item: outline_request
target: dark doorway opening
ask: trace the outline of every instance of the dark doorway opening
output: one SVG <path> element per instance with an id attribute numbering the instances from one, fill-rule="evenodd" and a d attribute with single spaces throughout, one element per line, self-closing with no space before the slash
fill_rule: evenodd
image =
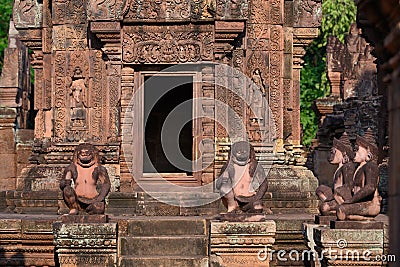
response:
<path id="1" fill-rule="evenodd" d="M 193 76 L 146 76 L 144 80 L 144 135 L 143 164 L 143 173 L 185 173 L 192 176 L 193 135 Z"/>

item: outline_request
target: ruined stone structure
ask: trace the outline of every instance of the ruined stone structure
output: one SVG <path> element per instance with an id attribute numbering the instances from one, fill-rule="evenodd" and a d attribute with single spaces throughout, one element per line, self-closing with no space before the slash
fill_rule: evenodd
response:
<path id="1" fill-rule="evenodd" d="M 0 153 L 2 158 L 0 169 L 0 185 L 3 190 L 15 189 L 16 185 L 16 177 L 20 175 L 23 168 L 29 164 L 28 158 L 30 153 L 33 139 L 33 125 L 30 123 L 34 114 L 30 111 L 32 98 L 32 90 L 30 80 L 28 48 L 18 39 L 18 32 L 15 28 L 11 20 L 8 38 L 8 47 L 4 52 L 4 64 L 0 79 L 1 127 L 0 141 L 2 149 Z M 16 126 L 16 130 L 12 129 Z"/>
<path id="2" fill-rule="evenodd" d="M 35 113 L 34 126 L 34 144 L 28 160 L 31 164 L 10 178 L 14 182 L 6 196 L 10 208 L 19 211 L 32 207 L 28 199 L 41 200 L 50 212 L 63 207 L 58 190 L 58 182 L 63 169 L 70 161 L 75 146 L 81 142 L 90 142 L 98 148 L 109 174 L 114 194 L 110 194 L 110 203 L 121 203 L 130 198 L 136 211 L 140 210 L 139 196 L 125 194 L 140 190 L 135 181 L 158 184 L 147 169 L 143 147 L 150 145 L 157 154 L 158 141 L 145 130 L 144 117 L 148 108 L 146 93 L 138 93 L 146 80 L 159 71 L 166 70 L 160 78 L 161 84 L 172 78 L 187 83 L 185 92 L 190 92 L 185 99 L 192 101 L 192 117 L 192 130 L 187 131 L 184 147 L 191 160 L 200 157 L 196 171 L 186 173 L 161 167 L 160 173 L 173 173 L 166 178 L 176 184 L 191 186 L 209 184 L 214 180 L 226 158 L 230 143 L 234 141 L 235 131 L 227 133 L 220 124 L 235 125 L 240 120 L 257 152 L 261 165 L 275 164 L 271 172 L 269 205 L 284 212 L 296 207 L 306 211 L 315 211 L 317 202 L 311 196 L 316 186 L 316 179 L 300 165 L 304 163 L 300 141 L 299 83 L 302 60 L 307 45 L 316 37 L 321 15 L 321 1 L 306 0 L 236 1 L 211 0 L 177 1 L 96 1 L 92 0 L 66 1 L 24 1 L 16 0 L 13 17 L 19 40 L 32 51 L 31 64 L 34 70 L 34 92 L 33 107 L 27 107 L 25 112 Z M 167 67 L 186 62 L 186 71 L 169 73 Z M 28 85 L 8 90 L 10 95 L 31 90 Z M 218 106 L 217 101 L 224 103 L 238 115 L 232 117 L 228 110 Z M 248 82 L 237 75 L 242 72 L 258 87 L 248 86 Z M 235 71 L 229 71 L 225 68 L 214 67 L 213 63 L 225 63 Z M 9 99 L 1 105 L 15 109 L 15 103 Z M 11 132 L 15 114 L 11 114 L 7 124 Z M 192 100 L 199 97 L 206 97 L 212 100 L 197 102 Z M 152 127 L 160 127 L 156 122 L 160 117 L 155 117 Z M 262 98 L 266 98 L 271 110 L 271 115 L 267 107 Z M 159 110 L 162 116 L 167 111 Z M 14 140 L 14 147 L 20 143 Z"/>
<path id="3" fill-rule="evenodd" d="M 387 167 L 388 127 L 385 88 L 378 87 L 378 74 L 376 60 L 372 52 L 373 48 L 362 35 L 362 30 L 353 23 L 344 43 L 332 36 L 328 38 L 327 53 L 327 74 L 331 88 L 330 96 L 317 99 L 315 103 L 320 117 L 320 124 L 314 145 L 313 156 L 314 173 L 322 184 L 330 184 L 330 178 L 334 170 L 326 160 L 334 137 L 339 137 L 345 130 L 349 137 L 350 141 L 354 144 L 357 135 L 363 135 L 368 128 L 372 128 L 379 148 L 378 162 L 380 166 L 380 176 L 382 176 L 380 188 L 381 194 L 384 198 L 383 203 L 383 211 L 387 210 L 387 174 Z"/>

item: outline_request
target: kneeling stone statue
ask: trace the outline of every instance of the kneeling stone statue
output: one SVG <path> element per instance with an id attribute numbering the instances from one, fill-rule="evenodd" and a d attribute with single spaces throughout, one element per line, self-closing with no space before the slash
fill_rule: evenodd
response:
<path id="1" fill-rule="evenodd" d="M 245 141 L 241 141 L 233 144 L 228 156 L 228 160 L 223 166 L 219 177 L 216 183 L 216 187 L 220 192 L 223 203 L 228 210 L 228 213 L 238 213 L 242 212 L 249 213 L 259 213 L 263 212 L 262 198 L 266 192 L 268 187 L 267 179 L 263 168 L 257 161 L 255 157 L 255 152 L 253 146 L 249 143 Z M 267 213 L 272 213 L 268 208 Z"/>
<path id="2" fill-rule="evenodd" d="M 80 211 L 84 211 L 90 214 L 104 214 L 105 208 L 104 200 L 110 190 L 111 185 L 108 173 L 105 167 L 101 166 L 99 159 L 99 152 L 93 145 L 85 143 L 77 146 L 74 152 L 73 161 L 64 171 L 64 175 L 60 182 L 60 188 L 63 192 L 63 197 L 66 204 L 70 210 L 69 215 L 77 215 Z M 97 191 L 97 183 L 100 182 L 101 186 L 100 192 Z M 72 188 L 72 182 L 74 182 L 74 186 Z"/>

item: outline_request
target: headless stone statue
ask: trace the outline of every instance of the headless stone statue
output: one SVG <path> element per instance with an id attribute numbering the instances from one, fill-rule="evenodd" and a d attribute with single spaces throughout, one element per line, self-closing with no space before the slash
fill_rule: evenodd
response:
<path id="1" fill-rule="evenodd" d="M 340 205 L 337 209 L 337 216 L 338 220 L 370 220 L 377 216 L 380 213 L 381 199 L 378 192 L 379 174 L 378 164 L 376 163 L 378 151 L 372 131 L 368 129 L 364 136 L 357 136 L 356 143 L 356 153 L 353 161 L 360 164 L 359 165 L 354 174 L 353 180 L 354 184 L 351 193 L 351 198 L 347 199 L 339 196 L 337 199 Z"/>
<path id="2" fill-rule="evenodd" d="M 69 215 L 77 214 L 81 211 L 85 211 L 89 214 L 103 214 L 105 209 L 104 200 L 110 190 L 111 185 L 107 171 L 99 162 L 99 152 L 92 144 L 80 144 L 75 149 L 72 163 L 65 169 L 63 177 L 60 182 L 60 189 L 63 190 L 63 197 L 65 202 L 70 209 Z M 99 193 L 96 188 L 99 181 L 102 185 Z M 74 187 L 72 187 L 72 180 L 74 183 Z"/>
<path id="3" fill-rule="evenodd" d="M 354 163 L 350 160 L 353 156 L 352 147 L 350 141 L 346 132 L 345 131 L 339 140 L 334 138 L 333 142 L 333 146 L 330 153 L 328 157 L 328 161 L 332 164 L 338 164 L 338 167 L 335 172 L 333 179 L 333 189 L 325 185 L 321 185 L 317 188 L 316 193 L 319 198 L 322 202 L 319 207 L 320 213 L 323 215 L 332 215 L 336 214 L 336 210 L 338 203 L 335 198 L 338 195 L 342 196 L 345 199 L 349 199 L 351 196 L 351 190 L 353 186 L 353 177 L 355 169 Z"/>
<path id="4" fill-rule="evenodd" d="M 261 165 L 259 165 L 255 157 L 255 152 L 251 144 L 245 141 L 241 141 L 233 144 L 229 153 L 228 160 L 224 165 L 221 170 L 220 176 L 217 180 L 216 186 L 220 191 L 223 203 L 228 210 L 228 213 L 260 213 L 263 211 L 262 198 L 266 192 L 268 187 L 267 179 L 264 170 Z M 266 212 L 271 212 L 270 210 Z"/>

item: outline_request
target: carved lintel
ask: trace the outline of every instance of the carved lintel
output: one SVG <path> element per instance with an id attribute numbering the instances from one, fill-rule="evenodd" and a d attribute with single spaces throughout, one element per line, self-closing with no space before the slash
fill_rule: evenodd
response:
<path id="1" fill-rule="evenodd" d="M 213 46 L 214 42 L 213 29 L 212 25 L 180 25 L 163 27 L 149 25 L 145 26 L 127 26 L 124 28 L 123 43 L 123 60 L 127 63 L 180 63 L 191 62 L 208 61 L 213 60 Z"/>

